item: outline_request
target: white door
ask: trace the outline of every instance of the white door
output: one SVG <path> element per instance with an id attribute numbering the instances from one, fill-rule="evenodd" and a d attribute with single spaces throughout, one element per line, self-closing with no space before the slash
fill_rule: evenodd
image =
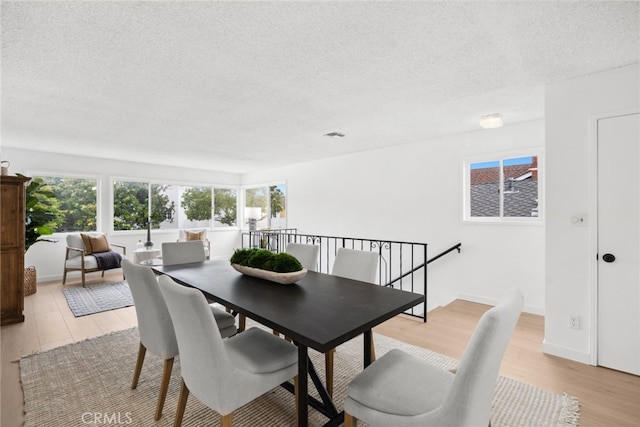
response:
<path id="1" fill-rule="evenodd" d="M 597 130 L 598 164 L 598 341 L 598 365 L 622 371 L 640 375 L 640 113 L 598 120 Z"/>

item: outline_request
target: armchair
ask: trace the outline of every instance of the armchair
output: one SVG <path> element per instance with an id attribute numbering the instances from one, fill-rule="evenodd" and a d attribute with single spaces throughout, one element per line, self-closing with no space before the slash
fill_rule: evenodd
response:
<path id="1" fill-rule="evenodd" d="M 206 260 L 210 260 L 210 242 L 207 236 L 207 229 L 180 229 L 179 232 L 179 237 L 177 241 L 202 241 L 205 252 L 205 256 Z"/>
<path id="2" fill-rule="evenodd" d="M 96 232 L 89 233 L 76 233 L 67 235 L 66 239 L 67 245 L 65 255 L 64 271 L 62 282 L 64 286 L 69 271 L 81 271 L 82 285 L 85 286 L 85 273 L 101 271 L 104 278 L 104 271 L 121 267 L 122 256 L 126 254 L 126 247 L 122 245 L 114 244 L 109 243 L 105 234 Z M 122 251 L 122 255 L 111 248 L 116 247 Z"/>

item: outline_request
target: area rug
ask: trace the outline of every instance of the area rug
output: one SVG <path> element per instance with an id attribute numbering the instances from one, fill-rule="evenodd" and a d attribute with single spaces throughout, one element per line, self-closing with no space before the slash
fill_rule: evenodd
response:
<path id="1" fill-rule="evenodd" d="M 63 293 L 67 301 L 68 305 L 75 317 L 79 317 L 110 310 L 117 309 L 135 305 L 127 281 L 116 282 L 91 285 L 85 287 L 77 286 L 71 286 L 63 288 Z"/>
<path id="2" fill-rule="evenodd" d="M 171 426 L 174 418 L 180 383 L 179 356 L 175 363 L 163 414 L 157 423 L 153 419 L 162 369 L 162 360 L 147 352 L 138 388 L 131 391 L 130 386 L 139 343 L 137 329 L 133 328 L 20 358 L 20 372 L 25 402 L 25 427 L 37 427 L 79 425 L 98 425 L 106 422 L 142 426 Z M 579 406 L 577 398 L 566 395 L 558 395 L 508 378 L 500 377 L 496 389 L 492 414 L 492 426 L 497 427 L 540 426 L 577 426 Z M 295 426 L 295 405 L 293 395 L 279 387 L 234 412 L 233 424 L 237 427 L 276 426 Z M 341 410 L 348 382 L 362 369 L 362 339 L 355 339 L 338 347 L 335 357 L 335 376 L 334 393 L 336 405 Z M 399 348 L 444 368 L 453 368 L 458 363 L 454 359 L 380 335 L 375 334 L 376 355 L 380 356 L 393 348 Z M 219 425 L 219 416 L 201 403 L 194 396 L 190 395 L 182 426 L 187 427 Z M 309 413 L 309 426 L 320 426 L 327 420 L 311 407 Z M 324 356 L 311 350 L 310 355 L 318 372 L 324 373 Z"/>

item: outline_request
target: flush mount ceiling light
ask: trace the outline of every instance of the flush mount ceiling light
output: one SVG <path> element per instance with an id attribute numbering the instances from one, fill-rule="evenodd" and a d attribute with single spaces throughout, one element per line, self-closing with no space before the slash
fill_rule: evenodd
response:
<path id="1" fill-rule="evenodd" d="M 344 137 L 345 135 L 345 134 L 338 132 L 331 132 L 326 134 L 323 136 L 334 137 Z"/>
<path id="2" fill-rule="evenodd" d="M 503 122 L 501 114 L 497 113 L 493 113 L 495 114 L 486 115 L 481 118 L 480 123 L 481 127 L 485 129 L 499 128 L 503 126 Z"/>

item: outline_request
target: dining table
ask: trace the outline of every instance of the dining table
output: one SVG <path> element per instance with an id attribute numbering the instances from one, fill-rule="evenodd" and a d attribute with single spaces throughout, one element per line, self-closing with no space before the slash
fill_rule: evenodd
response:
<path id="1" fill-rule="evenodd" d="M 298 426 L 307 426 L 309 406 L 322 413 L 327 419 L 325 426 L 337 426 L 343 422 L 343 412 L 337 410 L 309 358 L 309 348 L 325 353 L 354 338 L 363 335 L 363 369 L 371 363 L 372 328 L 412 307 L 425 302 L 424 295 L 309 270 L 302 279 L 290 284 L 282 284 L 240 273 L 234 269 L 228 260 L 212 260 L 199 262 L 166 266 L 151 266 L 155 273 L 169 276 L 177 283 L 198 289 L 209 299 L 222 305 L 286 336 L 298 347 Z M 308 376 L 318 391 L 319 399 L 309 396 L 308 389 L 309 385 Z M 284 387 L 293 392 L 292 383 L 284 383 Z"/>

